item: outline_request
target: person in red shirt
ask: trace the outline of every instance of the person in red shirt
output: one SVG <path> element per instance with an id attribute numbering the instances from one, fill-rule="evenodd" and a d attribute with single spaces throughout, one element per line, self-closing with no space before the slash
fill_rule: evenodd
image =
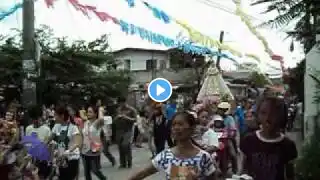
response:
<path id="1" fill-rule="evenodd" d="M 84 121 L 80 116 L 80 112 L 78 111 L 76 111 L 74 118 L 73 116 L 75 124 L 80 128 L 78 129 L 83 129 L 84 125 Z"/>

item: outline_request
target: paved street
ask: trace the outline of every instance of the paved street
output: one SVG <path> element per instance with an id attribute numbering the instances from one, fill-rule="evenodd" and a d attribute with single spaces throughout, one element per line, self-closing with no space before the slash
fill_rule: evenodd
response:
<path id="1" fill-rule="evenodd" d="M 123 169 L 119 170 L 118 168 L 118 164 L 114 167 L 112 167 L 110 162 L 102 155 L 102 170 L 104 174 L 108 176 L 108 180 L 127 180 L 129 175 L 133 172 L 138 170 L 146 166 L 146 164 L 150 163 L 150 158 L 151 154 L 149 152 L 147 148 L 135 148 L 134 146 L 133 151 L 133 167 L 131 170 L 127 169 Z M 162 177 L 160 173 L 157 174 L 152 176 L 147 179 L 148 180 L 157 180 L 164 179 L 163 176 Z M 110 150 L 117 160 L 118 162 L 118 153 L 116 147 L 117 146 L 111 146 Z M 80 165 L 80 180 L 85 180 L 83 172 L 83 167 L 81 163 Z M 93 175 L 92 174 L 93 180 L 99 180 Z M 147 147 L 146 144 L 145 147 Z"/>

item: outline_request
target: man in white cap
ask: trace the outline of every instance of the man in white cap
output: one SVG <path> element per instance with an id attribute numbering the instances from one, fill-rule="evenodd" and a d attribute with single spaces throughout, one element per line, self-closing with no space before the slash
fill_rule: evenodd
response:
<path id="1" fill-rule="evenodd" d="M 222 102 L 217 105 L 218 110 L 217 112 L 221 117 L 222 115 L 223 119 L 225 127 L 228 131 L 228 137 L 230 134 L 229 140 L 227 145 L 231 159 L 232 166 L 232 170 L 234 174 L 237 173 L 238 169 L 237 149 L 238 149 L 236 138 L 238 133 L 238 129 L 235 121 L 233 117 L 230 115 L 231 111 L 231 107 L 230 103 L 226 102 Z M 227 171 L 227 169 L 229 167 L 225 167 L 226 169 L 222 169 L 222 171 Z"/>

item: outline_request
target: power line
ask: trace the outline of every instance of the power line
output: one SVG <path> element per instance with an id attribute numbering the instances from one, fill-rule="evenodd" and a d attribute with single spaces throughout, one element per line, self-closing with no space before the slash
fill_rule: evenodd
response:
<path id="1" fill-rule="evenodd" d="M 228 13 L 230 13 L 236 15 L 236 13 L 231 9 L 230 8 L 219 3 L 216 3 L 218 2 L 216 1 L 221 2 L 226 0 L 213 0 L 215 1 L 211 0 L 194 0 L 199 2 L 203 4 L 204 4 L 213 8 L 219 9 Z M 248 17 L 255 20 L 262 22 L 266 22 L 268 20 L 263 20 L 255 16 L 247 14 L 247 18 Z M 277 30 L 277 32 L 286 32 L 283 30 L 287 27 L 283 27 L 283 28 Z"/>
<path id="2" fill-rule="evenodd" d="M 218 7 L 223 6 L 224 8 L 232 11 L 232 15 L 233 14 L 237 15 L 236 14 L 233 10 L 228 7 L 216 2 L 209 0 L 202 0 L 210 4 L 211 3 L 212 5 L 216 5 L 214 6 L 220 8 Z M 255 16 L 248 14 L 246 14 L 247 16 L 248 17 L 255 20 L 263 22 L 265 21 Z"/>
<path id="3" fill-rule="evenodd" d="M 218 9 L 220 10 L 228 13 L 231 14 L 238 16 L 232 9 L 221 4 L 213 1 L 207 0 L 193 0 L 198 2 L 202 4 L 203 4 L 212 8 Z M 247 14 L 248 19 L 249 18 L 263 22 L 265 21 L 254 16 L 250 15 Z"/>

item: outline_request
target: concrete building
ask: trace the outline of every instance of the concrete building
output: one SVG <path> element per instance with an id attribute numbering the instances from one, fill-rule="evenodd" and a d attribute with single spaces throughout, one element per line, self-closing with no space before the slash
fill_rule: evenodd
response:
<path id="1" fill-rule="evenodd" d="M 119 60 L 119 64 L 117 68 L 119 69 L 123 69 L 133 71 L 151 71 L 154 69 L 160 70 L 164 69 L 169 68 L 169 56 L 167 52 L 168 51 L 160 50 L 145 49 L 133 48 L 126 48 L 113 52 L 116 59 Z"/>
<path id="2" fill-rule="evenodd" d="M 175 85 L 182 84 L 189 80 L 188 77 L 192 77 L 194 69 L 192 68 L 188 68 L 188 65 L 183 62 L 178 64 L 182 64 L 179 67 L 170 60 L 170 50 L 166 51 L 162 50 L 140 49 L 136 48 L 126 48 L 114 52 L 114 56 L 119 62 L 117 69 L 127 70 L 131 71 L 133 80 L 131 88 L 136 88 L 149 82 L 153 79 L 159 77 L 167 79 Z M 191 59 L 191 57 L 184 57 L 184 59 Z M 204 57 L 200 58 L 204 60 Z"/>
<path id="3" fill-rule="evenodd" d="M 179 53 L 177 57 L 173 57 L 172 53 L 175 49 L 167 50 L 156 50 L 148 49 L 130 48 L 126 48 L 114 52 L 114 56 L 119 62 L 117 69 L 127 70 L 131 71 L 133 81 L 130 87 L 131 91 L 136 93 L 135 98 L 134 96 L 135 101 L 144 95 L 141 90 L 145 89 L 145 85 L 153 79 L 158 77 L 164 78 L 168 80 L 176 87 L 194 87 L 197 83 L 197 79 L 203 79 L 193 66 L 195 66 L 194 62 L 190 63 L 195 57 L 197 62 L 196 65 L 203 65 L 200 63 L 205 63 L 205 57 L 201 56 L 193 57 L 188 54 Z M 224 72 L 223 75 L 224 79 L 228 80 L 240 78 L 241 79 L 247 79 L 251 72 L 243 70 L 239 70 L 234 72 Z M 230 90 L 234 93 L 243 95 L 244 86 L 236 86 L 230 85 Z M 172 60 L 177 58 L 182 60 Z M 194 88 L 185 88 L 189 90 Z"/>
<path id="4" fill-rule="evenodd" d="M 130 48 L 126 48 L 114 52 L 114 56 L 119 62 L 117 69 L 123 69 L 131 71 L 133 76 L 133 84 L 139 85 L 144 84 L 149 82 L 153 79 L 159 77 L 165 78 L 169 80 L 174 84 L 179 84 L 184 83 L 188 81 L 188 77 L 194 76 L 194 69 L 188 62 L 193 60 L 191 56 L 187 54 L 184 54 L 181 61 L 184 62 L 171 62 L 171 54 L 172 50 L 154 50 L 150 49 Z M 224 79 L 228 81 L 234 79 L 239 79 L 246 80 L 250 75 L 250 71 L 242 69 L 238 69 L 240 70 L 229 72 L 223 72 Z M 198 56 L 196 61 L 200 61 L 200 64 L 205 62 L 205 56 Z"/>

